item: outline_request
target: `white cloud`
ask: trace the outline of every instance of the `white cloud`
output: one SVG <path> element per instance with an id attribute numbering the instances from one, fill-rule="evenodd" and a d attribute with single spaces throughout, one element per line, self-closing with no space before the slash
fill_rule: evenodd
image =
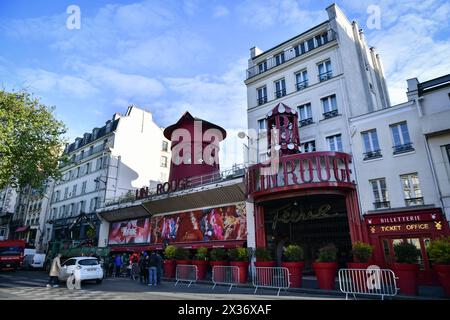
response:
<path id="1" fill-rule="evenodd" d="M 228 16 L 230 13 L 229 9 L 224 6 L 218 5 L 220 6 L 216 6 L 213 10 L 213 16 L 214 18 L 218 18 L 226 16 Z"/>
<path id="2" fill-rule="evenodd" d="M 307 8 L 300 8 L 300 2 L 293 0 L 271 0 L 257 1 L 247 0 L 237 6 L 237 11 L 239 19 L 245 24 L 252 28 L 261 29 L 271 27 L 275 25 L 282 26 L 293 26 L 297 30 L 305 30 L 313 26 L 326 20 L 327 16 L 325 10 L 311 10 Z"/>

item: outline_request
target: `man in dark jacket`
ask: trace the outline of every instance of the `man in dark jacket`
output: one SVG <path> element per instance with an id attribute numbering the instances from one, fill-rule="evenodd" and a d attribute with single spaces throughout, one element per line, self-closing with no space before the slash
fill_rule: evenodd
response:
<path id="1" fill-rule="evenodd" d="M 157 284 L 159 285 L 161 282 L 162 273 L 163 269 L 163 260 L 159 253 L 157 251 L 156 255 L 157 265 Z"/>
<path id="2" fill-rule="evenodd" d="M 156 286 L 157 284 L 157 269 L 158 261 L 155 252 L 152 252 L 149 261 L 149 286 Z"/>
<path id="3" fill-rule="evenodd" d="M 139 263 L 140 275 L 140 282 L 146 284 L 148 284 L 148 275 L 149 259 L 148 255 L 144 254 Z"/>

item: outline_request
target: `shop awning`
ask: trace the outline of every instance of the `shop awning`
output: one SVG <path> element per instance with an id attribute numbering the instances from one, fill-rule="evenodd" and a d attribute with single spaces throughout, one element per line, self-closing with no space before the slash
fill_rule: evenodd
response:
<path id="1" fill-rule="evenodd" d="M 23 227 L 19 227 L 14 231 L 17 232 L 22 232 L 27 231 L 29 227 L 27 226 L 21 226 Z"/>
<path id="2" fill-rule="evenodd" d="M 109 222 L 121 221 L 125 220 L 141 218 L 142 217 L 146 217 L 150 216 L 149 211 L 140 204 L 126 207 L 119 207 L 107 210 L 108 211 L 101 211 L 97 214 Z"/>

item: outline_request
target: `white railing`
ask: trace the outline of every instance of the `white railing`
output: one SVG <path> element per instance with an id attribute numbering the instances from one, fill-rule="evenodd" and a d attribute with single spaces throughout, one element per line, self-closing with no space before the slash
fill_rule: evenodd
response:
<path id="1" fill-rule="evenodd" d="M 180 282 L 189 282 L 188 288 L 193 283 L 197 282 L 197 272 L 198 274 L 197 266 L 193 265 L 177 265 L 176 268 L 176 281 L 175 286 Z"/>
<path id="2" fill-rule="evenodd" d="M 278 289 L 277 297 L 279 294 L 281 289 L 287 290 L 290 286 L 290 277 L 289 270 L 284 267 L 254 267 L 252 270 L 252 283 L 255 288 L 254 295 L 259 287 L 266 288 L 271 288 Z"/>
<path id="3" fill-rule="evenodd" d="M 356 300 L 356 294 L 381 296 L 381 299 L 384 300 L 384 296 L 395 296 L 398 290 L 396 282 L 397 278 L 392 270 L 388 269 L 381 269 L 377 265 L 370 266 L 366 269 L 340 269 L 338 273 L 339 281 L 340 291 L 346 294 L 346 300 L 351 293 Z"/>
<path id="4" fill-rule="evenodd" d="M 230 285 L 230 287 L 228 291 L 231 291 L 232 287 L 238 285 L 240 280 L 239 267 L 235 266 L 213 266 L 212 273 L 212 280 L 214 284 L 213 289 L 215 288 L 217 284 Z"/>

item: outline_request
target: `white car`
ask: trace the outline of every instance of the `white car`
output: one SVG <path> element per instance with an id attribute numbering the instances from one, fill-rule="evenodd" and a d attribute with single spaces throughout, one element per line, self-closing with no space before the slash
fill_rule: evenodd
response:
<path id="1" fill-rule="evenodd" d="M 75 257 L 71 258 L 62 263 L 58 278 L 60 282 L 61 281 L 66 281 L 70 275 L 76 271 L 79 273 L 81 281 L 88 280 L 96 280 L 97 283 L 101 283 L 103 279 L 103 270 L 100 264 L 98 259 L 93 257 Z"/>

